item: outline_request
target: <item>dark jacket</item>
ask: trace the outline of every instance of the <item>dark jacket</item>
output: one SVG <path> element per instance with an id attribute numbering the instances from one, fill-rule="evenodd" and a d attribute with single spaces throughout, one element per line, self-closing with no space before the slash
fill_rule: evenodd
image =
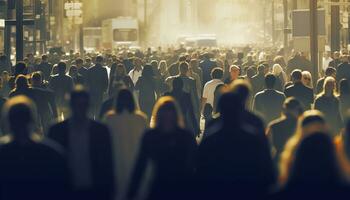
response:
<path id="1" fill-rule="evenodd" d="M 343 63 L 338 66 L 336 75 L 336 79 L 338 83 L 343 79 L 345 79 L 350 80 L 350 65 L 347 61 L 346 63 Z"/>
<path id="2" fill-rule="evenodd" d="M 326 121 L 330 124 L 333 136 L 339 133 L 339 131 L 342 127 L 342 121 L 340 111 L 339 109 L 340 107 L 338 98 L 334 96 L 329 96 L 324 95 L 317 97 L 315 100 L 315 109 L 319 110 L 320 111 L 325 115 Z"/>
<path id="3" fill-rule="evenodd" d="M 294 97 L 300 101 L 303 105 L 305 109 L 306 110 L 310 109 L 314 99 L 314 94 L 312 89 L 302 84 L 304 83 L 301 82 L 297 82 L 292 85 L 286 88 L 284 94 L 285 92 L 286 97 Z"/>
<path id="4" fill-rule="evenodd" d="M 49 80 L 50 79 L 50 75 L 52 70 L 53 65 L 47 62 L 41 62 L 36 68 L 36 70 L 42 72 L 43 76 L 44 81 L 45 80 Z"/>
<path id="5" fill-rule="evenodd" d="M 56 75 L 52 76 L 49 84 L 49 88 L 54 91 L 55 96 L 56 100 L 56 103 L 61 106 L 66 104 L 67 103 L 65 97 L 68 94 L 72 91 L 74 85 L 73 80 L 70 76 L 66 75 Z"/>
<path id="6" fill-rule="evenodd" d="M 108 76 L 107 71 L 102 65 L 98 64 L 97 64 L 89 69 L 88 70 L 87 77 L 87 81 L 90 93 L 93 95 L 97 95 L 100 97 L 102 97 L 105 92 L 107 91 L 108 85 Z"/>
<path id="7" fill-rule="evenodd" d="M 251 82 L 253 90 L 253 95 L 254 95 L 259 92 L 263 90 L 265 87 L 264 88 L 265 82 L 265 75 L 263 74 L 258 74 L 254 76 L 253 76 L 251 80 Z"/>
<path id="8" fill-rule="evenodd" d="M 280 117 L 282 111 L 282 107 L 285 99 L 285 95 L 282 93 L 278 91 L 271 89 L 267 89 L 263 91 L 258 93 L 257 93 L 254 99 L 253 106 L 253 110 L 258 113 L 262 114 L 263 117 L 266 123 L 268 123 L 277 118 Z"/>
<path id="9" fill-rule="evenodd" d="M 90 120 L 89 133 L 89 137 L 90 141 L 89 145 L 90 149 L 90 156 L 93 186 L 92 190 L 101 193 L 101 199 L 111 199 L 113 196 L 115 188 L 114 179 L 114 169 L 112 157 L 111 137 L 109 131 L 107 127 L 97 122 Z M 69 150 L 69 138 L 70 130 L 69 119 L 51 127 L 48 136 L 51 139 L 63 146 L 65 150 Z"/>

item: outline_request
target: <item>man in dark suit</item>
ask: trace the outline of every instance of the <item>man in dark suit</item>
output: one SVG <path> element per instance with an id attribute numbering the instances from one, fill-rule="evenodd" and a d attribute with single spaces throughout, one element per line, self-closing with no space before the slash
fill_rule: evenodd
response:
<path id="1" fill-rule="evenodd" d="M 199 122 L 200 117 L 199 114 L 199 105 L 200 107 L 198 96 L 197 94 L 196 83 L 194 79 L 188 76 L 189 70 L 189 66 L 186 62 L 182 62 L 181 64 L 180 62 L 179 68 L 180 74 L 176 76 L 172 76 L 166 79 L 166 82 L 170 89 L 167 91 L 171 91 L 172 89 L 172 82 L 175 78 L 179 77 L 182 79 L 183 83 L 183 91 L 190 94 L 191 95 L 191 99 L 194 110 L 195 115 L 198 122 Z"/>
<path id="2" fill-rule="evenodd" d="M 211 73 L 214 68 L 217 67 L 217 63 L 214 61 L 210 59 L 210 53 L 205 53 L 203 56 L 203 60 L 201 61 L 199 65 L 202 70 L 203 74 L 203 84 L 204 84 L 211 80 Z"/>
<path id="3" fill-rule="evenodd" d="M 286 97 L 294 97 L 300 101 L 303 105 L 304 109 L 307 110 L 311 109 L 311 104 L 313 103 L 314 99 L 314 94 L 312 89 L 304 85 L 301 80 L 302 78 L 302 71 L 297 69 L 292 72 L 292 79 L 293 85 L 290 86 L 286 88 L 284 94 L 285 92 Z"/>
<path id="4" fill-rule="evenodd" d="M 34 122 L 34 102 L 27 97 L 23 96 L 18 96 L 10 99 L 5 105 L 6 114 L 9 130 L 12 136 L 11 142 L 0 146 L 0 189 L 1 191 L 0 198 L 5 200 L 30 199 L 44 200 L 49 199 L 57 200 L 62 199 L 66 199 L 65 195 L 68 190 L 68 172 L 63 153 L 62 148 L 52 141 L 46 140 L 42 142 L 34 141 L 32 137 L 33 130 L 31 128 Z"/>
<path id="5" fill-rule="evenodd" d="M 275 119 L 276 119 L 281 115 L 282 107 L 283 103 L 285 99 L 285 95 L 283 93 L 276 90 L 274 88 L 276 81 L 276 77 L 272 74 L 268 74 L 265 78 L 265 83 L 266 89 L 256 94 L 254 98 L 253 105 L 253 111 L 260 113 L 263 117 L 266 123 L 268 123 Z"/>
<path id="6" fill-rule="evenodd" d="M 271 145 L 273 146 L 275 161 L 278 161 L 280 155 L 284 149 L 285 145 L 287 142 L 295 133 L 297 125 L 298 117 L 303 114 L 303 110 L 302 106 L 298 100 L 292 97 L 288 98 L 287 98 L 283 105 L 283 115 L 279 118 L 271 122 L 268 126 L 267 131 L 267 135 L 270 140 Z"/>
<path id="7" fill-rule="evenodd" d="M 87 78 L 88 69 L 84 66 L 84 62 L 83 59 L 79 58 L 77 60 L 76 58 L 76 63 L 75 63 L 78 70 L 78 72 L 84 79 L 85 81 Z"/>
<path id="8" fill-rule="evenodd" d="M 47 81 L 50 79 L 50 76 L 53 66 L 52 64 L 48 62 L 48 56 L 46 55 L 42 55 L 42 59 L 41 63 L 37 66 L 36 71 L 38 71 L 42 72 L 43 76 L 43 79 Z"/>
<path id="9" fill-rule="evenodd" d="M 341 58 L 342 63 L 339 66 L 338 64 L 336 78 L 337 83 L 338 83 L 343 79 L 345 79 L 350 80 L 350 66 L 348 58 L 346 55 L 343 55 Z"/>
<path id="10" fill-rule="evenodd" d="M 259 65 L 257 69 L 258 69 L 257 73 L 256 75 L 252 77 L 251 82 L 253 91 L 253 95 L 254 95 L 259 92 L 263 90 L 264 89 L 265 73 L 265 66 L 263 65 Z"/>
<path id="11" fill-rule="evenodd" d="M 96 64 L 88 70 L 87 85 L 88 83 L 89 92 L 91 96 L 92 110 L 92 115 L 96 117 L 98 116 L 101 104 L 102 104 L 104 95 L 107 91 L 108 85 L 108 76 L 106 68 L 103 67 L 103 60 L 104 60 L 102 56 L 97 56 L 96 59 Z"/>
<path id="12" fill-rule="evenodd" d="M 112 199 L 114 194 L 115 187 L 114 182 L 114 170 L 112 158 L 112 154 L 111 137 L 108 128 L 102 124 L 88 118 L 88 112 L 90 101 L 89 94 L 81 88 L 78 88 L 71 93 L 70 105 L 72 113 L 72 117 L 52 127 L 49 132 L 48 137 L 63 146 L 66 150 L 66 156 L 68 160 L 68 165 L 70 166 L 71 184 L 75 199 L 87 199 L 91 200 L 106 199 Z"/>
<path id="13" fill-rule="evenodd" d="M 183 116 L 184 114 L 186 128 L 191 131 L 195 136 L 199 134 L 200 129 L 199 128 L 198 122 L 194 113 L 193 107 L 191 102 L 191 98 L 190 94 L 183 91 L 183 83 L 182 78 L 178 77 L 173 80 L 173 90 L 170 92 L 164 94 L 164 96 L 171 96 L 179 103 Z"/>

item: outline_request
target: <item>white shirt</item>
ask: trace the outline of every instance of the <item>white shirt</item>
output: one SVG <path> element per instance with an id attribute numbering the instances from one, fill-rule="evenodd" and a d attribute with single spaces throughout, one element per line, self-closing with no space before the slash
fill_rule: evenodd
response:
<path id="1" fill-rule="evenodd" d="M 207 99 L 206 103 L 210 104 L 213 108 L 214 106 L 214 95 L 216 87 L 221 84 L 225 84 L 219 79 L 213 79 L 205 84 L 203 92 L 203 98 Z"/>
<path id="2" fill-rule="evenodd" d="M 137 82 L 140 77 L 141 77 L 142 73 L 142 69 L 138 71 L 137 71 L 134 69 L 133 69 L 129 72 L 128 76 L 129 75 L 132 80 L 135 86 Z"/>
<path id="3" fill-rule="evenodd" d="M 331 57 L 325 58 L 323 56 L 323 66 L 322 67 L 323 71 L 327 71 L 325 70 L 329 67 L 329 63 L 333 60 Z"/>

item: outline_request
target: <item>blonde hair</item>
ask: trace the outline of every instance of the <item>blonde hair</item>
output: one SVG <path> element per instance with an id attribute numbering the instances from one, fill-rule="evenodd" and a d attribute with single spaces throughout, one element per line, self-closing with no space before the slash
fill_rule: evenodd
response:
<path id="1" fill-rule="evenodd" d="M 302 71 L 302 81 L 304 77 L 306 77 L 310 79 L 310 84 L 309 85 L 305 85 L 312 88 L 313 88 L 313 81 L 311 73 L 308 71 Z"/>
<path id="2" fill-rule="evenodd" d="M 280 172 L 279 181 L 281 185 L 284 185 L 288 180 L 290 171 L 293 164 L 294 163 L 295 155 L 296 150 L 303 139 L 310 134 L 314 133 L 312 132 L 307 132 L 304 128 L 308 125 L 304 125 L 305 121 L 315 117 L 317 117 L 321 119 L 325 119 L 324 118 L 323 114 L 319 111 L 315 110 L 311 110 L 304 112 L 304 114 L 300 117 L 299 117 L 296 130 L 294 135 L 288 140 L 285 146 L 283 151 L 280 156 L 279 166 Z M 327 128 L 325 131 L 327 132 Z"/>
<path id="3" fill-rule="evenodd" d="M 332 90 L 332 95 L 336 96 L 336 80 L 332 77 L 328 76 L 330 77 L 326 77 L 324 81 L 322 92 L 321 91 L 319 95 L 318 96 L 318 97 L 322 96 L 326 94 L 327 84 L 333 83 L 334 85 L 333 92 Z"/>
<path id="4" fill-rule="evenodd" d="M 183 116 L 179 107 L 176 101 L 173 97 L 167 96 L 163 97 L 161 97 L 156 103 L 153 109 L 151 121 L 151 125 L 150 123 L 151 128 L 155 128 L 160 127 L 163 123 L 164 119 L 165 120 L 163 116 L 164 111 L 169 110 L 174 112 L 176 120 L 176 122 L 175 122 L 177 127 L 184 128 L 184 121 Z"/>

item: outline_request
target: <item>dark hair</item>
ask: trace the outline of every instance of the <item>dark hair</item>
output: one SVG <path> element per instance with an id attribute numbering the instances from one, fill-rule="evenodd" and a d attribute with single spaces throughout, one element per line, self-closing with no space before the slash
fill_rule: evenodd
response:
<path id="1" fill-rule="evenodd" d="M 18 75 L 15 81 L 16 86 L 17 90 L 19 88 L 27 88 L 29 87 L 27 78 L 25 77 L 27 76 L 22 75 Z"/>
<path id="2" fill-rule="evenodd" d="M 300 184 L 336 184 L 340 182 L 340 178 L 339 169 L 337 165 L 335 150 L 333 143 L 330 137 L 323 133 L 314 133 L 309 136 L 303 139 L 296 150 L 294 162 L 292 166 L 287 184 L 293 186 Z"/>
<path id="3" fill-rule="evenodd" d="M 97 64 L 98 63 L 102 63 L 104 59 L 103 56 L 99 55 L 100 56 L 97 56 L 95 60 Z"/>
<path id="4" fill-rule="evenodd" d="M 15 71 L 14 75 L 17 76 L 21 74 L 25 75 L 27 73 L 26 70 L 26 64 L 23 62 L 18 62 L 15 66 Z"/>
<path id="5" fill-rule="evenodd" d="M 336 69 L 332 67 L 328 67 L 325 71 L 325 75 L 327 76 L 331 76 L 332 74 L 336 73 Z"/>
<path id="6" fill-rule="evenodd" d="M 339 91 L 340 95 L 349 95 L 350 93 L 350 88 L 349 81 L 346 79 L 342 79 L 339 83 Z"/>
<path id="7" fill-rule="evenodd" d="M 265 65 L 259 65 L 257 69 L 257 70 L 259 74 L 263 74 L 265 71 Z"/>
<path id="8" fill-rule="evenodd" d="M 221 79 L 223 76 L 223 70 L 220 68 L 217 67 L 215 68 L 211 71 L 211 75 L 213 79 Z"/>
<path id="9" fill-rule="evenodd" d="M 59 74 L 67 72 L 66 71 L 67 66 L 65 62 L 59 62 L 57 66 L 58 72 Z"/>
<path id="10" fill-rule="evenodd" d="M 48 58 L 49 57 L 45 54 L 41 56 L 42 60 L 47 60 Z"/>
<path id="11" fill-rule="evenodd" d="M 301 81 L 302 77 L 302 71 L 298 69 L 295 70 L 294 69 L 291 75 L 292 79 L 297 81 Z"/>
<path id="12" fill-rule="evenodd" d="M 267 74 L 265 77 L 265 84 L 267 89 L 271 89 L 274 88 L 275 83 L 276 81 L 276 77 L 272 74 Z"/>
<path id="13" fill-rule="evenodd" d="M 152 77 L 154 76 L 153 69 L 154 68 L 150 65 L 148 64 L 144 66 L 142 73 L 142 77 L 145 77 L 143 78 L 148 77 L 146 78 Z"/>
<path id="14" fill-rule="evenodd" d="M 285 114 L 292 111 L 296 111 L 300 114 L 304 113 L 303 112 L 303 107 L 299 100 L 298 100 L 294 97 L 290 97 L 288 98 L 284 101 L 283 108 Z"/>
<path id="15" fill-rule="evenodd" d="M 121 89 L 118 94 L 116 104 L 116 109 L 117 113 L 121 113 L 125 111 L 131 113 L 135 112 L 136 108 L 136 106 L 134 98 L 132 92 L 127 89 Z"/>
<path id="16" fill-rule="evenodd" d="M 224 93 L 219 100 L 218 108 L 220 111 L 224 124 L 225 125 L 230 125 L 230 126 L 239 124 L 240 120 L 240 114 L 243 112 L 244 108 L 244 103 L 239 95 L 240 94 L 234 93 Z"/>
<path id="17" fill-rule="evenodd" d="M 42 80 L 42 76 L 41 72 L 34 72 L 31 77 L 33 83 L 34 82 L 41 82 Z"/>
<path id="18" fill-rule="evenodd" d="M 189 66 L 187 62 L 182 62 L 181 64 L 180 62 L 179 68 L 179 72 L 182 73 L 187 73 L 189 70 Z"/>
<path id="19" fill-rule="evenodd" d="M 182 90 L 183 88 L 183 84 L 184 86 L 183 81 L 181 77 L 176 77 L 173 81 L 172 85 L 174 90 Z"/>
<path id="20" fill-rule="evenodd" d="M 75 64 L 83 64 L 84 63 L 83 59 L 79 58 L 77 58 L 75 62 L 77 63 Z"/>
<path id="21" fill-rule="evenodd" d="M 247 77 L 250 78 L 251 78 L 256 74 L 256 70 L 255 67 L 248 67 L 247 71 L 246 74 L 247 72 Z"/>

